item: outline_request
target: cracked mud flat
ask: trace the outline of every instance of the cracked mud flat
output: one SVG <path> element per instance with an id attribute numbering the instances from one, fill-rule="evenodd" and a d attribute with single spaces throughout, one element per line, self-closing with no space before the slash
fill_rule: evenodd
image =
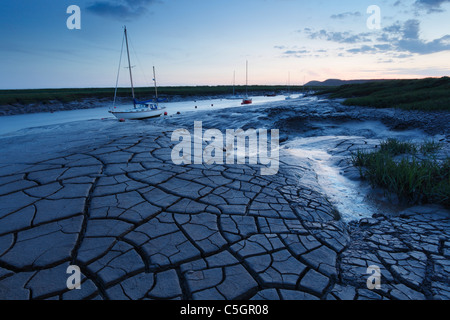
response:
<path id="1" fill-rule="evenodd" d="M 163 119 L 121 123 L 114 120 L 77 122 L 26 130 L 2 138 L 0 173 L 0 299 L 284 299 L 289 300 L 352 299 L 450 299 L 450 212 L 438 206 L 394 206 L 382 194 L 373 191 L 359 179 L 347 161 L 350 151 L 363 147 L 372 148 L 383 138 L 391 136 L 420 141 L 427 137 L 433 137 L 449 145 L 448 115 L 342 107 L 337 101 L 304 99 L 261 106 L 189 113 Z M 243 165 L 197 165 L 175 166 L 170 159 L 172 130 L 185 127 L 192 132 L 193 122 L 203 120 L 204 129 L 280 128 L 282 134 L 281 167 L 276 176 L 259 176 L 259 166 Z M 68 265 L 79 265 L 82 275 L 81 290 L 69 290 L 66 285 Z M 367 267 L 372 265 L 381 267 L 381 289 L 367 289 Z"/>

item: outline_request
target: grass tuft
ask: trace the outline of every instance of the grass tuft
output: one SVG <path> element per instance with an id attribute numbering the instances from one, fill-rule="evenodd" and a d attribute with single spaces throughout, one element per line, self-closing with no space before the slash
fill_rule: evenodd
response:
<path id="1" fill-rule="evenodd" d="M 379 150 L 375 152 L 370 152 L 363 150 L 357 150 L 352 156 L 352 161 L 353 165 L 359 168 L 361 176 L 369 181 L 374 186 L 378 186 L 384 188 L 389 192 L 396 194 L 399 198 L 413 204 L 426 203 L 435 203 L 450 207 L 450 157 L 440 161 L 431 156 L 423 161 L 414 156 L 419 152 L 423 154 L 433 154 L 439 150 L 441 146 L 434 142 L 427 142 L 419 146 L 406 142 L 400 142 L 394 139 L 390 139 L 382 142 Z M 399 155 L 403 156 L 398 159 Z"/>

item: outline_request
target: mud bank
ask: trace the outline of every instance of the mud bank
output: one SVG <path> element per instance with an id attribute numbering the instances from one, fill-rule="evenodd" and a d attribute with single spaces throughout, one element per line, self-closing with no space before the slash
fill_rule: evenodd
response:
<path id="1" fill-rule="evenodd" d="M 428 127 L 434 115 L 415 118 L 410 113 L 344 108 L 338 102 L 310 98 L 295 101 L 270 103 L 258 106 L 185 113 L 155 120 L 119 122 L 113 119 L 81 121 L 23 130 L 1 138 L 0 189 L 0 299 L 210 299 L 367 300 L 398 299 L 403 300 L 450 299 L 450 217 L 448 211 L 438 206 L 391 207 L 392 213 L 387 214 L 378 197 L 368 198 L 370 191 L 354 174 L 346 159 L 351 150 L 363 147 L 372 148 L 381 139 L 391 136 L 406 140 L 441 139 L 448 146 L 448 125 L 438 119 L 435 129 Z M 204 129 L 279 128 L 283 136 L 280 153 L 280 169 L 278 175 L 262 177 L 258 165 L 175 165 L 171 160 L 172 132 L 180 128 L 193 129 L 194 121 L 202 121 Z M 81 290 L 69 290 L 66 285 L 68 265 L 79 265 L 82 275 Z M 367 287 L 368 266 L 378 266 L 381 276 L 377 290 Z M 417 126 L 393 130 L 394 119 L 401 119 L 402 123 L 414 120 Z"/>

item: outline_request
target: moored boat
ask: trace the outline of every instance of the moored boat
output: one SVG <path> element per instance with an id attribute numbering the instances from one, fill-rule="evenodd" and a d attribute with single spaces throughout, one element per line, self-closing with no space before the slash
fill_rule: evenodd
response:
<path id="1" fill-rule="evenodd" d="M 234 71 L 233 82 L 233 91 L 232 96 L 226 98 L 229 100 L 242 100 L 243 98 L 243 97 L 236 94 L 235 87 L 235 73 Z"/>
<path id="2" fill-rule="evenodd" d="M 245 105 L 252 104 L 252 99 L 250 98 L 244 98 L 241 104 L 241 105 Z"/>
<path id="3" fill-rule="evenodd" d="M 246 61 L 246 94 L 242 101 L 241 105 L 247 105 L 252 104 L 252 98 L 249 98 L 248 95 L 248 61 Z"/>
<path id="4" fill-rule="evenodd" d="M 116 104 L 117 91 L 121 60 L 119 64 L 119 69 L 116 84 L 113 107 L 109 112 L 119 119 L 137 120 L 153 118 L 161 116 L 164 112 L 166 108 L 159 106 L 158 94 L 157 89 L 155 67 L 153 67 L 153 73 L 155 89 L 155 100 L 141 101 L 136 100 L 134 89 L 131 64 L 128 43 L 127 29 L 124 26 L 124 40 L 126 44 L 127 53 L 128 59 L 128 64 L 131 86 L 132 95 L 133 101 L 133 106 L 125 109 L 118 109 L 115 104 Z M 122 60 L 123 45 L 122 43 L 121 59 Z"/>

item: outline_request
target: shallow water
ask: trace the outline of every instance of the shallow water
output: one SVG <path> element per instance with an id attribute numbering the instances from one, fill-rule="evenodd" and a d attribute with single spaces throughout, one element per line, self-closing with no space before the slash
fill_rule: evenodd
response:
<path id="1" fill-rule="evenodd" d="M 60 124 L 76 121 L 111 118 L 115 118 L 108 112 L 111 106 L 105 106 L 96 108 L 54 112 L 28 114 L 7 116 L 0 116 L 0 135 L 11 133 L 20 130 L 30 128 Z M 210 110 L 218 110 L 228 108 L 241 107 L 241 100 L 213 99 L 211 100 L 204 100 L 176 102 L 162 103 L 161 106 L 165 106 L 169 116 L 174 115 L 178 112 L 183 113 Z M 285 97 L 281 95 L 274 97 L 269 97 L 259 96 L 253 97 L 253 105 L 258 105 L 270 102 L 282 101 Z M 130 108 L 128 106 L 117 104 L 117 110 Z"/>
<path id="2" fill-rule="evenodd" d="M 304 133 L 305 137 L 296 137 L 284 145 L 284 149 L 298 161 L 297 165 L 307 162 L 315 171 L 319 183 L 330 202 L 334 204 L 336 208 L 340 213 L 343 220 L 347 222 L 364 218 L 370 218 L 373 214 L 380 213 L 388 215 L 394 214 L 396 210 L 394 206 L 386 205 L 385 199 L 374 199 L 373 189 L 367 183 L 360 180 L 351 180 L 342 173 L 351 156 L 349 148 L 353 151 L 360 148 L 376 145 L 388 138 L 396 138 L 403 141 L 422 142 L 430 137 L 422 131 L 417 129 L 401 131 L 391 131 L 379 121 L 370 121 L 360 122 L 350 121 L 346 123 L 334 124 L 320 124 L 319 136 L 316 129 L 314 137 L 308 132 Z"/>
<path id="3" fill-rule="evenodd" d="M 342 175 L 340 168 L 336 166 L 336 162 L 333 156 L 328 153 L 327 150 L 333 149 L 338 143 L 352 137 L 323 136 L 322 137 L 300 138 L 295 139 L 286 145 L 286 151 L 299 161 L 299 165 L 307 162 L 317 175 L 318 182 L 329 200 L 341 214 L 341 218 L 346 222 L 370 217 L 378 211 L 377 207 L 370 203 L 367 198 L 370 193 L 370 188 L 359 181 L 353 181 Z"/>

